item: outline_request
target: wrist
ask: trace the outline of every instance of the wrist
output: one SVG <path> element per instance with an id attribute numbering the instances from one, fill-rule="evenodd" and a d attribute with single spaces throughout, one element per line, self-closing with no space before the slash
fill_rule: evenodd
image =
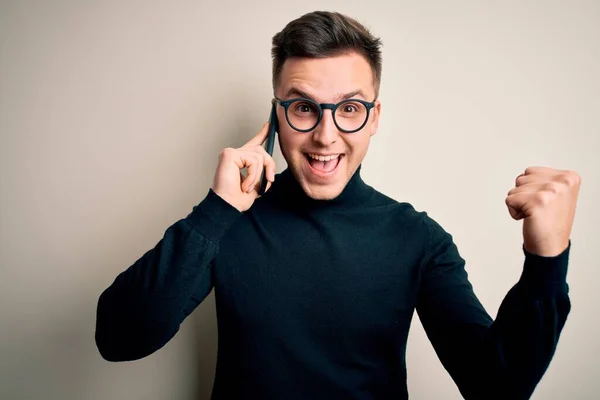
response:
<path id="1" fill-rule="evenodd" d="M 194 207 L 192 212 L 185 218 L 198 231 L 213 242 L 218 242 L 222 236 L 229 228 L 242 214 L 239 210 L 226 201 L 210 188 L 207 195 L 198 205 Z"/>
<path id="2" fill-rule="evenodd" d="M 555 257 L 563 253 L 569 246 L 569 240 L 565 241 L 567 242 L 562 241 L 559 243 L 545 243 L 533 245 L 524 241 L 523 245 L 526 251 L 533 254 L 543 257 Z"/>
<path id="3" fill-rule="evenodd" d="M 227 203 L 230 206 L 234 208 L 239 212 L 241 212 L 245 211 L 241 205 L 237 204 L 237 203 L 234 198 L 225 194 L 221 193 L 218 192 L 213 189 L 211 189 L 214 193 L 216 195 L 223 201 Z"/>

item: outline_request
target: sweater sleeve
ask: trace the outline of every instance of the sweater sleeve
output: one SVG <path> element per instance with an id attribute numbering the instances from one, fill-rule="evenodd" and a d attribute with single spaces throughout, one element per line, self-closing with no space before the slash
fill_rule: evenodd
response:
<path id="1" fill-rule="evenodd" d="M 571 308 L 566 277 L 571 241 L 564 252 L 554 257 L 543 257 L 530 253 L 522 246 L 525 257 L 522 275 L 517 283 L 511 288 L 501 304 L 495 320 L 486 312 L 474 293 L 465 270 L 465 261 L 459 254 L 451 235 L 425 213 L 424 220 L 429 236 L 429 244 L 426 257 L 422 266 L 422 282 L 417 303 L 417 311 L 428 337 L 442 363 L 453 379 L 465 399 L 528 399 L 545 372 L 554 354 L 559 337 Z"/>
<path id="2" fill-rule="evenodd" d="M 164 346 L 178 331 L 181 323 L 212 290 L 211 263 L 218 251 L 219 240 L 242 213 L 220 198 L 211 188 L 204 200 L 185 218 L 178 221 L 168 228 L 159 242 L 127 269 L 118 275 L 112 284 L 100 295 L 97 308 L 95 340 L 102 357 L 109 361 L 125 361 L 139 359 L 149 355 Z"/>

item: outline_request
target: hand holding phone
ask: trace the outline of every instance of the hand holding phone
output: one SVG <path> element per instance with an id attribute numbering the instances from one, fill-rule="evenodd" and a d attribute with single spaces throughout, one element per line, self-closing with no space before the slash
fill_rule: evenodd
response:
<path id="1" fill-rule="evenodd" d="M 260 132 L 240 148 L 227 148 L 221 151 L 217 168 L 214 178 L 212 189 L 219 196 L 241 212 L 248 210 L 259 195 L 261 182 L 261 173 L 263 180 L 273 182 L 275 174 L 276 166 L 272 156 L 265 151 L 264 145 L 267 141 L 267 148 L 271 122 L 264 124 Z M 247 176 L 243 176 L 241 170 L 247 168 Z"/>

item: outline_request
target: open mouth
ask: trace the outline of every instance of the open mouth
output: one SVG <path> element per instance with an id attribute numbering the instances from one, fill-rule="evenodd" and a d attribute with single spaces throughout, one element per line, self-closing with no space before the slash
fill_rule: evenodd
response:
<path id="1" fill-rule="evenodd" d="M 341 160 L 344 156 L 344 154 L 338 154 L 322 155 L 310 153 L 304 153 L 309 165 L 314 172 L 319 175 L 329 175 L 335 172 Z"/>

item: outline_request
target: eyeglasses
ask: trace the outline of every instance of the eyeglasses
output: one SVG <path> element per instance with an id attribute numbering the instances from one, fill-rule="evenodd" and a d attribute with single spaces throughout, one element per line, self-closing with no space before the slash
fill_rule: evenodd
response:
<path id="1" fill-rule="evenodd" d="M 344 133 L 353 133 L 362 129 L 367 122 L 371 109 L 375 106 L 375 102 L 369 102 L 359 99 L 350 99 L 344 100 L 336 104 L 330 103 L 318 103 L 310 99 L 304 98 L 294 98 L 285 101 L 276 97 L 272 100 L 284 107 L 286 119 L 289 125 L 298 132 L 308 132 L 316 128 L 323 116 L 323 109 L 330 109 L 332 112 L 332 117 L 337 128 Z"/>

